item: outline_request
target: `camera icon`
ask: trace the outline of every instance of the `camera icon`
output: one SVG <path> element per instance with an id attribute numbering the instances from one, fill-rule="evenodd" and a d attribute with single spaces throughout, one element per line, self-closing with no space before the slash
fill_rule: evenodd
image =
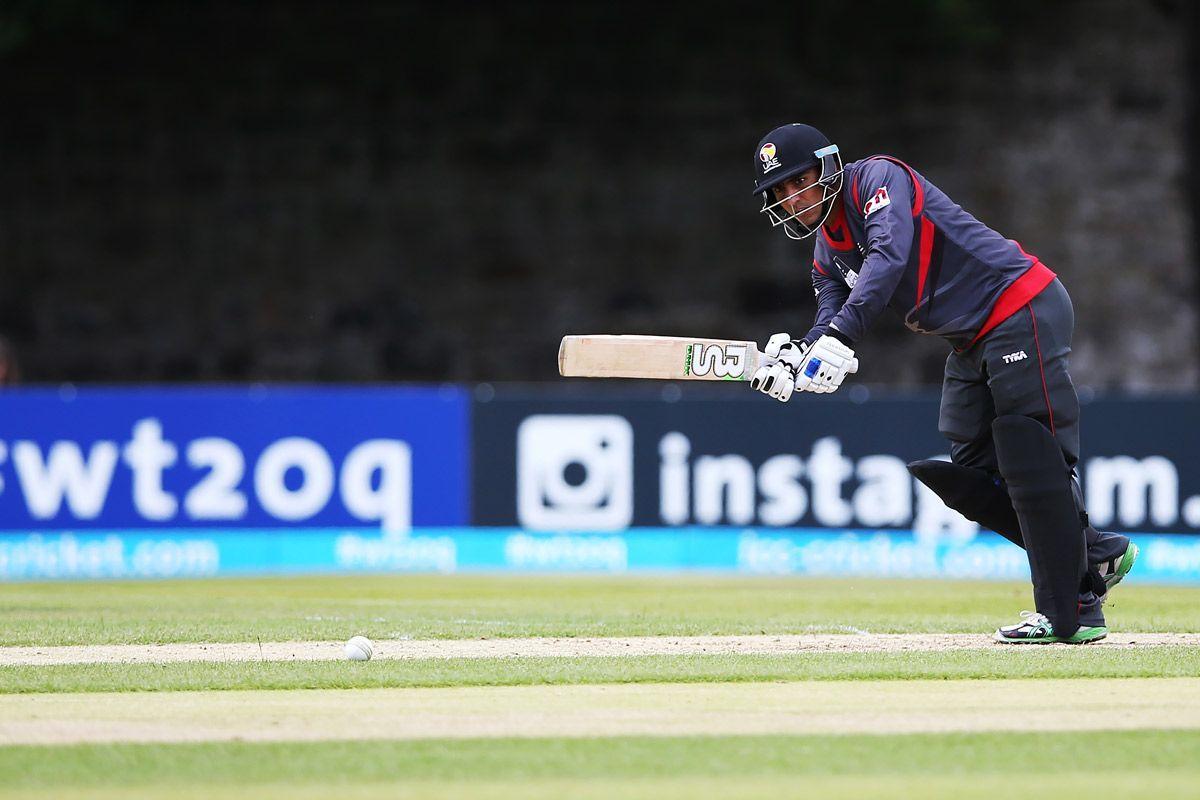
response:
<path id="1" fill-rule="evenodd" d="M 633 518 L 633 430 L 627 419 L 616 415 L 533 415 L 522 421 L 517 432 L 517 516 L 521 526 L 533 530 L 615 530 L 628 527 Z"/>

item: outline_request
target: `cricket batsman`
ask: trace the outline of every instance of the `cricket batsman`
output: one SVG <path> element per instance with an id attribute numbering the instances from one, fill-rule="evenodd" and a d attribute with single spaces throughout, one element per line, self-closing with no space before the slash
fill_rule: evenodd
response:
<path id="1" fill-rule="evenodd" d="M 782 332 L 772 336 L 763 351 L 772 360 L 752 376 L 751 387 L 785 403 L 795 392 L 834 393 L 846 377 L 856 345 L 886 306 L 894 310 L 910 331 L 940 336 L 953 348 L 946 361 L 938 429 L 950 442 L 952 462 L 920 461 L 908 465 L 911 473 L 962 515 L 1025 548 L 1030 563 L 1036 612 L 1022 612 L 1020 623 L 997 629 L 994 639 L 1008 643 L 1094 642 L 1108 635 L 1102 608 L 1107 592 L 1126 575 L 1137 557 L 1137 547 L 1125 536 L 1095 530 L 1088 522 L 1074 468 L 1080 453 L 1079 402 L 1067 368 L 1075 316 L 1068 293 L 1053 271 L 1019 245 L 978 221 L 918 172 L 897 158 L 880 154 L 844 165 L 837 146 L 809 124 L 788 124 L 769 132 L 754 154 L 755 194 L 762 196 L 762 213 L 793 240 L 816 239 L 811 277 L 818 304 L 814 325 L 801 339 Z"/>

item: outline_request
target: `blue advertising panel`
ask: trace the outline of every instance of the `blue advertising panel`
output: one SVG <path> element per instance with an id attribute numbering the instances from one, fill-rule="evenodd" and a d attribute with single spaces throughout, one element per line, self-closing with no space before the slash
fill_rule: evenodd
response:
<path id="1" fill-rule="evenodd" d="M 462 525 L 469 521 L 469 402 L 459 388 L 280 388 L 256 386 L 236 388 L 127 389 L 121 388 L 16 390 L 0 393 L 0 531 L 178 528 L 273 529 L 296 526 L 343 526 L 404 531 L 416 526 Z"/>
<path id="2" fill-rule="evenodd" d="M 478 391 L 473 402 L 462 388 L 262 388 L 23 390 L 0 394 L 0 580 L 149 578 L 337 572 L 606 572 L 697 570 L 762 574 L 1027 579 L 1025 553 L 950 511 L 906 472 L 905 462 L 946 453 L 936 429 L 937 396 L 871 397 L 862 391 L 778 405 L 729 387 L 695 392 L 666 387 L 589 387 L 586 395 L 539 387 Z M 1093 522 L 1131 534 L 1142 548 L 1135 577 L 1142 582 L 1200 582 L 1200 459 L 1193 447 L 1200 407 L 1194 400 L 1101 400 L 1085 405 L 1081 477 Z"/>
<path id="3" fill-rule="evenodd" d="M 474 404 L 474 522 L 480 525 L 517 526 L 536 531 L 619 531 L 630 527 L 743 526 L 841 530 L 860 529 L 913 532 L 924 541 L 966 541 L 978 528 L 953 512 L 906 471 L 908 461 L 946 456 L 949 448 L 937 431 L 938 395 L 871 396 L 864 390 L 827 397 L 798 396 L 786 405 L 764 399 L 738 386 L 696 393 L 670 386 L 656 391 L 598 388 L 585 393 L 517 390 L 498 393 Z M 1200 533 L 1200 402 L 1190 399 L 1097 400 L 1083 406 L 1083 454 L 1078 468 L 1092 522 L 1103 529 L 1163 533 Z"/>
<path id="4" fill-rule="evenodd" d="M 335 572 L 434 572 L 507 571 L 525 573 L 619 573 L 697 570 L 754 575 L 837 576 L 974 580 L 1029 580 L 1025 552 L 989 531 L 967 541 L 931 542 L 897 531 L 857 530 L 686 528 L 635 528 L 617 532 L 545 533 L 509 528 L 427 528 L 400 534 L 345 529 L 190 530 L 94 531 L 76 534 L 35 533 L 0 536 L 0 580 L 168 578 Z M 1132 536 L 1141 548 L 1135 575 L 1137 583 L 1200 583 L 1200 536 L 1138 534 Z"/>

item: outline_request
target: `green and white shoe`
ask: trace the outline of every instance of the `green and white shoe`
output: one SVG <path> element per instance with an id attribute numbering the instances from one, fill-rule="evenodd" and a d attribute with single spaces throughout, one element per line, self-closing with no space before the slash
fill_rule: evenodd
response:
<path id="1" fill-rule="evenodd" d="M 1121 554 L 1114 558 L 1096 565 L 1097 570 L 1104 580 L 1107 592 L 1117 585 L 1131 570 L 1139 554 L 1139 547 L 1131 541 L 1126 550 Z"/>
<path id="2" fill-rule="evenodd" d="M 1014 644 L 1042 644 L 1057 643 L 1084 644 L 1098 641 L 1106 637 L 1108 630 L 1106 626 L 1080 627 L 1072 636 L 1064 638 L 1054 635 L 1051 624 L 1047 617 L 1037 612 L 1023 611 L 1019 613 L 1022 619 L 1018 624 L 998 628 L 993 637 L 996 642 Z"/>

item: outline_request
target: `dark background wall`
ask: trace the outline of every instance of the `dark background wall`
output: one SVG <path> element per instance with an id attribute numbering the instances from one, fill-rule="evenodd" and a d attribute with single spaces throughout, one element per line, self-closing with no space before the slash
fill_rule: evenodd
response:
<path id="1" fill-rule="evenodd" d="M 636 332 L 757 338 L 807 330 L 813 309 L 807 274 L 812 250 L 769 229 L 749 193 L 753 149 L 763 132 L 786 121 L 808 121 L 827 131 L 850 159 L 884 151 L 906 159 L 988 224 L 1020 241 L 1061 275 L 1076 301 L 1076 382 L 1100 387 L 1193 389 L 1200 385 L 1195 188 L 1196 13 L 1185 2 L 1033 2 L 791 3 L 771 7 L 655 4 L 470 4 L 229 2 L 159 3 L 49 0 L 0 4 L 0 333 L 12 339 L 28 380 L 516 380 L 553 378 L 557 339 L 566 332 Z M 864 381 L 905 385 L 939 382 L 946 347 L 934 338 L 913 336 L 888 316 L 860 348 Z"/>

